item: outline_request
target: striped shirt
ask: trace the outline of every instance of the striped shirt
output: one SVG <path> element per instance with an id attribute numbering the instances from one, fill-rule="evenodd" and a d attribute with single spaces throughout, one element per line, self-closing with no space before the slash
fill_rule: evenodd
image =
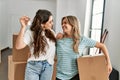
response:
<path id="1" fill-rule="evenodd" d="M 82 36 L 80 41 L 79 50 L 79 54 L 74 52 L 72 47 L 73 41 L 73 39 L 71 38 L 65 38 L 58 40 L 57 41 L 57 50 L 56 48 L 57 52 L 57 60 L 58 58 L 57 67 L 57 78 L 61 79 L 62 80 L 68 80 L 75 76 L 77 73 L 78 75 L 77 62 L 77 57 L 79 56 L 83 56 L 81 55 L 85 53 L 83 53 L 85 48 L 87 47 L 91 48 L 89 47 L 94 47 L 96 43 L 97 42 L 89 38 L 87 38 L 84 36 Z"/>

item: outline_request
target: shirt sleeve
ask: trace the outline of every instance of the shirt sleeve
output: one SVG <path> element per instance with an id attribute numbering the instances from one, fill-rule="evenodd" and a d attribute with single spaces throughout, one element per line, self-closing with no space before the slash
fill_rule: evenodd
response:
<path id="1" fill-rule="evenodd" d="M 24 40 L 25 44 L 29 45 L 33 42 L 32 33 L 29 29 L 27 30 L 26 31 L 24 35 Z"/>
<path id="2" fill-rule="evenodd" d="M 83 38 L 84 44 L 85 42 L 86 47 L 90 47 L 91 48 L 95 47 L 95 46 L 97 42 L 97 41 L 94 40 L 90 38 L 88 38 L 84 36 Z"/>

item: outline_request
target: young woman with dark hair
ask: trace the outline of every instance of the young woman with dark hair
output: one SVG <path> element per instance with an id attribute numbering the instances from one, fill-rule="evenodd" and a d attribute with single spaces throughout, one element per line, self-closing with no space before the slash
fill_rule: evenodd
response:
<path id="1" fill-rule="evenodd" d="M 31 54 L 27 61 L 27 63 L 25 73 L 25 80 L 51 80 L 52 76 L 54 60 L 55 52 L 55 44 L 56 40 L 54 31 L 52 30 L 53 24 L 53 19 L 52 15 L 50 11 L 46 10 L 39 9 L 36 13 L 36 14 L 30 27 L 31 28 L 26 30 L 27 24 L 29 22 L 30 18 L 26 16 L 23 16 L 20 18 L 21 28 L 16 41 L 16 49 L 21 49 L 25 47 L 27 45 L 29 46 Z"/>

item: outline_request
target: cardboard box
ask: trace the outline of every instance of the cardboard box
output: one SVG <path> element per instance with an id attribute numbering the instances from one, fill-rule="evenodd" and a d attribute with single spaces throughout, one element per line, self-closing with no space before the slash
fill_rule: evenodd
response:
<path id="1" fill-rule="evenodd" d="M 16 39 L 18 35 L 19 34 L 15 34 L 14 32 L 13 37 L 13 50 L 12 48 L 13 61 L 19 62 L 23 61 L 27 61 L 29 54 L 30 56 L 30 51 L 28 46 L 25 47 L 25 48 L 18 50 L 15 48 Z"/>
<path id="2" fill-rule="evenodd" d="M 26 63 L 27 62 L 14 62 L 12 58 L 14 57 L 11 55 L 9 56 L 8 57 L 8 80 L 24 80 L 25 71 Z M 52 78 L 52 80 L 56 80 L 56 65 L 57 61 L 55 60 L 53 73 Z"/>
<path id="3" fill-rule="evenodd" d="M 12 57 L 12 55 L 8 56 L 8 80 L 24 80 L 25 71 L 26 63 L 27 62 L 13 62 Z"/>
<path id="4" fill-rule="evenodd" d="M 77 59 L 78 65 L 79 74 L 80 80 L 108 80 L 107 71 L 107 67 L 105 57 L 104 55 L 96 55 L 92 56 L 88 56 L 84 57 L 86 56 L 80 57 Z"/>

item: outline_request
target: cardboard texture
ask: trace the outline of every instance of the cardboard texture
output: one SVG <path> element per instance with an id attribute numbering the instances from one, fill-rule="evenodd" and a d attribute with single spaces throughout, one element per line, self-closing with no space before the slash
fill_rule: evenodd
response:
<path id="1" fill-rule="evenodd" d="M 93 56 L 89 56 L 83 57 L 85 56 L 81 57 L 80 57 L 77 59 L 78 65 L 79 74 L 80 80 L 108 80 L 107 71 L 107 67 L 105 57 L 104 55 L 95 55 Z"/>
<path id="2" fill-rule="evenodd" d="M 14 57 L 11 55 L 9 56 L 8 57 L 8 80 L 24 80 L 25 71 L 26 63 L 27 62 L 13 62 L 12 58 Z M 55 60 L 54 68 L 53 73 L 52 80 L 56 80 L 56 62 L 58 61 Z"/>
<path id="3" fill-rule="evenodd" d="M 12 59 L 13 56 L 11 55 L 9 56 L 8 57 L 8 80 L 24 80 L 25 70 L 26 62 L 13 62 Z"/>
<path id="4" fill-rule="evenodd" d="M 28 58 L 30 53 L 29 47 L 27 45 L 25 48 L 18 50 L 15 48 L 16 39 L 18 35 L 19 34 L 15 34 L 14 32 L 13 37 L 13 50 L 12 48 L 13 61 L 19 62 L 23 61 L 27 61 Z"/>

